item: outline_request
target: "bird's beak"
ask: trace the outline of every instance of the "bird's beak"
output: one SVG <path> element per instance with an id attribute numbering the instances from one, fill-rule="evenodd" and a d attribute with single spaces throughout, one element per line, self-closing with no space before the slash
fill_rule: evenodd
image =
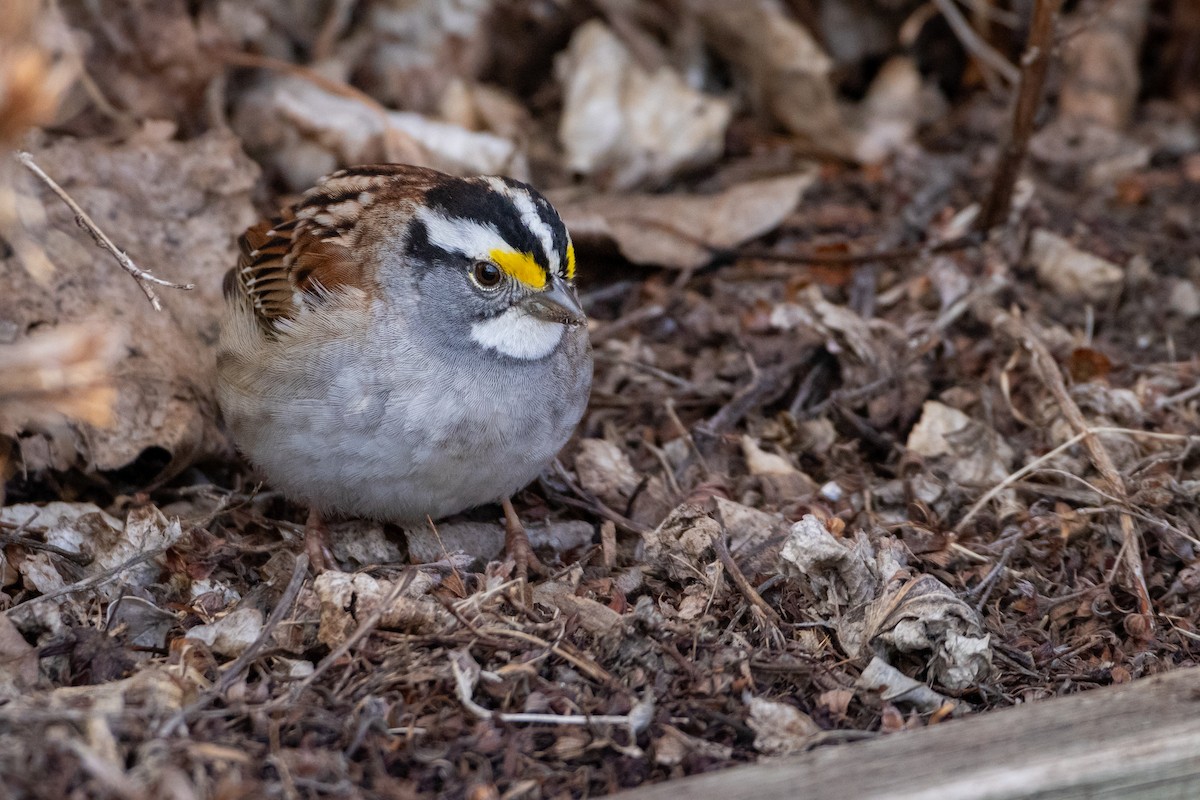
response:
<path id="1" fill-rule="evenodd" d="M 570 326 L 586 325 L 587 317 L 574 293 L 573 289 L 555 279 L 546 290 L 528 297 L 520 303 L 527 313 L 537 318 Z"/>

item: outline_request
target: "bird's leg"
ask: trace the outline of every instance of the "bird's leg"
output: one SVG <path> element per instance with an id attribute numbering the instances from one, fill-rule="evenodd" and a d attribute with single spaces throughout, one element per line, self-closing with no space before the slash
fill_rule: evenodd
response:
<path id="1" fill-rule="evenodd" d="M 316 508 L 310 508 L 305 525 L 305 550 L 309 557 L 310 564 L 316 573 L 321 573 L 333 567 L 335 562 L 328 543 L 328 537 L 329 531 L 321 514 Z"/>
<path id="2" fill-rule="evenodd" d="M 515 562 L 518 578 L 527 581 L 530 570 L 541 577 L 549 576 L 549 571 L 537 558 L 533 551 L 525 529 L 518 517 L 509 498 L 501 500 L 506 522 L 505 551 Z"/>

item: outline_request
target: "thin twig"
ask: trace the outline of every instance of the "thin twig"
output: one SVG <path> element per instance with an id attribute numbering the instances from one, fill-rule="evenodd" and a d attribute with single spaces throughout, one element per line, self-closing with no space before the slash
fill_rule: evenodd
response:
<path id="1" fill-rule="evenodd" d="M 778 629 L 784 626 L 783 620 L 779 615 L 761 596 L 750 583 L 734 560 L 724 540 L 724 527 L 722 524 L 722 534 L 713 538 L 712 547 L 732 581 L 746 599 L 756 610 L 760 612 Z"/>
<path id="2" fill-rule="evenodd" d="M 1157 410 L 1162 410 L 1170 406 L 1186 402 L 1200 396 L 1200 383 L 1187 389 L 1166 397 L 1160 398 L 1154 403 Z"/>
<path id="3" fill-rule="evenodd" d="M 239 676 L 249 667 L 282 620 L 291 609 L 303 585 L 308 570 L 309 562 L 307 554 L 301 553 L 297 558 L 290 580 L 279 600 L 255 641 L 225 669 L 215 688 L 215 694 L 219 695 L 228 689 Z"/>
<path id="4" fill-rule="evenodd" d="M 599 664 L 584 653 L 575 652 L 569 642 L 552 643 L 534 635 L 517 629 L 490 626 L 478 628 L 478 632 L 487 635 L 519 639 L 543 648 L 572 664 L 593 679 L 608 686 L 610 689 L 623 690 L 621 683 Z"/>
<path id="5" fill-rule="evenodd" d="M 64 189 L 37 164 L 30 153 L 21 151 L 16 154 L 21 163 L 43 182 L 54 194 L 68 206 L 75 215 L 76 222 L 90 234 L 97 245 L 109 252 L 117 261 L 122 268 L 135 278 L 139 286 L 156 311 L 162 311 L 161 302 L 150 284 L 183 290 L 195 289 L 195 284 L 179 284 L 159 278 L 149 272 L 138 267 L 127 254 L 117 247 L 92 219 Z"/>
<path id="6" fill-rule="evenodd" d="M 1121 504 L 1126 506 L 1128 499 L 1125 484 L 1107 448 L 1089 425 L 1079 407 L 1071 397 L 1060 369 L 1046 346 L 1025 321 L 991 303 L 982 305 L 975 312 L 994 329 L 1015 341 L 1029 353 L 1034 372 L 1053 396 L 1064 417 L 1076 431 L 1092 462 Z M 1139 611 L 1146 619 L 1148 625 L 1153 626 L 1152 605 L 1141 562 L 1141 538 L 1133 524 L 1133 518 L 1127 511 L 1119 511 L 1118 516 L 1122 537 L 1122 557 L 1131 579 L 1133 592 L 1137 598 Z"/>
<path id="7" fill-rule="evenodd" d="M 1011 473 L 981 496 L 968 510 L 961 520 L 955 526 L 953 531 L 957 534 L 961 534 L 967 523 L 985 506 L 1000 493 L 1025 476 L 1037 470 L 1039 466 L 1079 443 L 1087 433 L 1079 432 L 1057 447 L 1032 461 L 1023 467 Z M 1092 433 L 1102 430 L 1093 428 Z"/>
<path id="8" fill-rule="evenodd" d="M 648 364 L 629 359 L 615 357 L 602 353 L 598 353 L 593 356 L 595 361 L 616 365 L 625 366 L 643 372 L 684 391 L 702 394 L 700 388 L 693 382 Z"/>
<path id="9" fill-rule="evenodd" d="M 653 717 L 653 705 L 648 701 L 638 701 L 627 715 L 565 715 L 556 714 L 492 712 L 472 700 L 474 681 L 458 660 L 465 657 L 458 653 L 450 653 L 450 664 L 455 680 L 456 690 L 463 707 L 478 718 L 486 720 L 496 720 L 508 723 L 524 723 L 566 725 L 584 725 L 603 724 L 624 726 L 635 736 L 649 724 Z"/>
<path id="10" fill-rule="evenodd" d="M 45 551 L 61 557 L 82 567 L 89 565 L 94 560 L 91 556 L 81 552 L 71 551 L 43 542 L 32 539 L 23 534 L 28 533 L 39 533 L 45 536 L 47 529 L 40 527 L 33 527 L 31 523 L 39 515 L 35 513 L 19 524 L 7 522 L 0 518 L 0 529 L 7 529 L 13 532 L 6 534 L 0 532 L 0 544 L 5 545 L 14 544 L 33 550 Z"/>
<path id="11" fill-rule="evenodd" d="M 29 599 L 0 613 L 8 614 L 29 604 L 48 601 L 79 592 L 98 588 L 118 577 L 127 570 L 153 559 L 163 554 L 168 549 L 163 547 L 141 553 L 105 571 L 84 579 L 58 590 Z"/>
<path id="12" fill-rule="evenodd" d="M 17 545 L 27 549 L 47 552 L 58 556 L 79 566 L 87 566 L 93 561 L 92 557 L 84 553 L 71 551 L 18 534 L 0 534 L 0 545 Z M 5 525 L 1 521 L 0 526 Z"/>
<path id="13" fill-rule="evenodd" d="M 195 701 L 179 711 L 166 722 L 160 731 L 161 736 L 170 736 L 182 725 L 188 722 L 226 692 L 234 682 L 255 660 L 282 620 L 291 609 L 303 585 L 308 569 L 309 560 L 307 554 L 302 553 L 297 557 L 291 578 L 275 607 L 256 638 L 247 649 L 225 668 L 219 680 Z"/>
<path id="14" fill-rule="evenodd" d="M 932 0 L 966 51 L 984 64 L 997 72 L 1010 86 L 1017 84 L 1021 76 L 1020 71 L 998 51 L 989 45 L 974 29 L 952 0 Z"/>
<path id="15" fill-rule="evenodd" d="M 1022 67 L 1011 131 L 997 167 L 990 194 L 978 220 L 977 231 L 989 232 L 1008 218 L 1012 202 L 1013 191 L 1025 159 L 1037 112 L 1041 104 L 1045 79 L 1048 69 L 1056 17 L 1063 0 L 1037 0 L 1026 49 L 1022 57 Z"/>

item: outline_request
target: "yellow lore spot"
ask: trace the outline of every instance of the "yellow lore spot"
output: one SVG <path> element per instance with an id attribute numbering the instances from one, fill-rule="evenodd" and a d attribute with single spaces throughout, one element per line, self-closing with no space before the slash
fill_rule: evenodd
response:
<path id="1" fill-rule="evenodd" d="M 546 283 L 546 274 L 542 267 L 538 265 L 531 253 L 526 253 L 494 249 L 489 252 L 489 257 L 501 270 L 514 279 L 534 289 L 540 290 L 544 288 Z"/>
<path id="2" fill-rule="evenodd" d="M 575 252 L 572 243 L 568 242 L 566 256 L 566 276 L 569 281 L 574 281 L 576 266 Z"/>

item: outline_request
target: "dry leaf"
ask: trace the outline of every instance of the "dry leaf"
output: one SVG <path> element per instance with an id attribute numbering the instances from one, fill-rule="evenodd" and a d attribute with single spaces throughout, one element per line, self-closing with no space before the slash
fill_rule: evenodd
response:
<path id="1" fill-rule="evenodd" d="M 858 161 L 869 164 L 881 163 L 912 141 L 922 119 L 936 118 L 937 104 L 929 102 L 928 96 L 939 97 L 932 91 L 926 91 L 914 59 L 899 56 L 888 60 L 877 74 L 861 104 L 853 110 L 854 156 Z"/>
<path id="2" fill-rule="evenodd" d="M 865 637 L 872 647 L 883 648 L 889 652 L 925 654 L 929 674 L 937 683 L 953 691 L 962 691 L 979 684 L 990 674 L 992 663 L 990 640 L 977 613 L 940 581 L 929 575 L 921 575 L 871 604 L 865 613 Z"/>
<path id="3" fill-rule="evenodd" d="M 155 665 L 143 668 L 130 677 L 97 685 L 60 687 L 50 692 L 25 695 L 13 698 L 5 707 L 6 713 L 14 719 L 57 711 L 67 711 L 77 715 L 93 710 L 97 717 L 115 716 L 125 712 L 135 712 L 143 719 L 165 719 L 196 698 L 199 686 L 187 679 L 192 675 L 183 672 L 183 677 L 176 677 L 170 668 Z"/>
<path id="4" fill-rule="evenodd" d="M 322 176 L 342 166 L 383 161 L 397 161 L 435 168 L 454 174 L 503 174 L 527 178 L 528 169 L 514 142 L 493 134 L 473 131 L 448 122 L 440 122 L 413 112 L 389 111 L 356 98 L 339 95 L 297 77 L 279 77 L 264 81 L 243 97 L 234 117 L 234 125 L 249 150 L 280 174 L 294 191 L 306 189 Z"/>
<path id="5" fill-rule="evenodd" d="M 124 632 L 125 640 L 129 645 L 147 648 L 165 648 L 167 644 L 167 635 L 178 620 L 176 615 L 163 609 L 146 599 L 132 595 L 124 595 L 116 601 L 110 604 L 106 610 L 105 629 L 112 632 L 122 625 Z"/>
<path id="6" fill-rule="evenodd" d="M 556 60 L 556 73 L 563 87 L 564 107 L 559 129 L 559 140 L 566 153 L 566 167 L 576 172 L 592 176 L 599 185 L 614 189 L 662 185 L 683 171 L 713 162 L 723 151 L 725 130 L 733 114 L 729 102 L 691 89 L 678 74 L 663 66 L 652 74 L 641 68 L 617 37 L 601 21 L 593 20 L 577 28 L 568 47 Z"/>
<path id="7" fill-rule="evenodd" d="M 0 615 L 0 700 L 6 701 L 23 695 L 36 686 L 39 673 L 39 660 L 37 648 L 29 644 L 6 615 Z"/>
<path id="8" fill-rule="evenodd" d="M 371 42 L 360 66 L 363 82 L 370 87 L 373 95 L 392 106 L 426 113 L 433 111 L 446 86 L 453 80 L 471 78 L 481 74 L 490 52 L 514 46 L 508 38 L 497 39 L 494 34 L 495 16 L 493 0 L 456 0 L 452 3 L 436 2 L 397 2 L 371 3 L 360 10 L 363 18 L 358 34 Z M 307 29 L 319 30 L 322 23 L 318 20 Z M 302 2 L 301 7 L 312 7 L 312 3 Z"/>
<path id="9" fill-rule="evenodd" d="M 850 156 L 852 141 L 838 105 L 831 77 L 832 63 L 810 32 L 794 19 L 778 0 L 745 0 L 738 2 L 723 0 L 691 0 L 688 5 L 698 15 L 711 45 L 744 76 L 747 85 L 756 95 L 756 105 L 788 130 L 805 137 L 818 147 L 834 154 Z"/>
<path id="10" fill-rule="evenodd" d="M 620 631 L 623 627 L 621 615 L 604 604 L 586 597 L 575 595 L 576 586 L 566 580 L 540 582 L 533 589 L 533 598 L 535 602 L 558 610 L 566 617 L 575 619 L 583 630 L 597 636 L 603 636 Z"/>
<path id="11" fill-rule="evenodd" d="M 337 647 L 364 621 L 392 595 L 396 585 L 394 581 L 378 580 L 366 574 L 351 574 L 329 570 L 317 576 L 312 589 L 320 607 L 320 621 L 317 638 L 324 646 Z M 384 612 L 379 623 L 383 628 L 397 628 L 422 632 L 435 632 L 454 622 L 454 617 L 435 600 L 426 594 L 435 580 L 430 576 L 419 573 Z"/>
<path id="12" fill-rule="evenodd" d="M 1065 24 L 1068 29 L 1075 27 L 1062 43 L 1062 76 L 1058 99 L 1059 115 L 1065 119 L 1117 129 L 1125 127 L 1130 121 L 1140 87 L 1139 60 L 1146 31 L 1151 3 L 1147 0 L 1124 0 L 1117 2 L 1082 6 Z"/>
<path id="13" fill-rule="evenodd" d="M 600 195 L 577 201 L 556 197 L 556 204 L 576 242 L 614 243 L 624 257 L 635 263 L 681 269 L 697 268 L 712 260 L 714 253 L 736 247 L 777 227 L 792 210 L 816 178 L 815 169 L 787 176 L 746 182 L 712 195 Z"/>
<path id="14" fill-rule="evenodd" d="M 1043 229 L 1037 229 L 1032 235 L 1029 254 L 1041 283 L 1064 298 L 1096 303 L 1108 302 L 1118 294 L 1123 283 L 1124 273 L 1119 266 L 1107 260 L 1081 250 L 1062 237 Z"/>
<path id="15" fill-rule="evenodd" d="M 781 514 L 759 510 L 724 498 L 718 495 L 713 498 L 717 513 L 727 535 L 730 552 L 734 555 L 743 571 L 751 575 L 771 570 L 778 560 L 779 552 L 788 534 L 790 526 Z"/>
<path id="16" fill-rule="evenodd" d="M 769 755 L 783 755 L 805 751 L 812 743 L 814 738 L 821 733 L 821 729 L 807 714 L 788 704 L 754 697 L 745 700 L 748 707 L 747 725 L 755 732 L 754 748 L 760 752 Z"/>
<path id="17" fill-rule="evenodd" d="M 611 508 L 623 511 L 633 493 L 637 489 L 640 479 L 624 451 L 615 445 L 603 439 L 585 438 L 579 442 L 575 460 L 575 468 L 581 487 L 597 497 Z"/>
<path id="18" fill-rule="evenodd" d="M 747 463 L 747 467 L 752 475 L 794 475 L 800 473 L 787 458 L 779 455 L 762 450 L 754 440 L 748 435 L 743 434 L 741 438 L 741 444 L 743 455 Z"/>
<path id="19" fill-rule="evenodd" d="M 686 503 L 675 508 L 657 528 L 643 535 L 643 544 L 646 561 L 650 567 L 663 570 L 668 574 L 689 582 L 695 578 L 695 571 L 683 565 L 697 565 L 712 559 L 711 546 L 716 537 L 722 535 L 721 526 L 700 506 Z"/>
<path id="20" fill-rule="evenodd" d="M 113 423 L 112 405 L 116 398 L 116 389 L 111 372 L 113 365 L 124 353 L 120 337 L 112 327 L 95 323 L 85 326 L 64 326 L 53 330 L 37 332 L 15 345 L 0 347 L 0 431 L 13 431 L 25 425 L 48 426 L 68 418 L 99 427 L 107 427 Z"/>
<path id="21" fill-rule="evenodd" d="M 341 522 L 329 524 L 327 541 L 337 562 L 356 568 L 361 568 L 376 565 L 401 563 L 403 558 L 399 543 L 389 536 L 383 523 L 369 520 L 348 520 Z"/>
<path id="22" fill-rule="evenodd" d="M 908 706 L 925 713 L 931 713 L 940 709 L 948 703 L 954 705 L 952 701 L 922 683 L 903 674 L 880 658 L 874 657 L 861 674 L 857 682 L 859 687 L 868 691 L 877 692 L 884 701 Z"/>
<path id="23" fill-rule="evenodd" d="M 23 333 L 37 327 L 63 325 L 97 319 L 119 320 L 126 331 L 127 347 L 112 372 L 117 388 L 111 428 L 82 425 L 64 435 L 47 432 L 20 438 L 21 456 L 27 470 L 79 468 L 109 471 L 129 466 L 145 456 L 138 479 L 145 482 L 175 474 L 201 456 L 228 453 L 227 443 L 217 428 L 212 386 L 216 326 L 223 306 L 220 287 L 223 274 L 236 261 L 234 237 L 257 216 L 248 200 L 258 169 L 244 156 L 238 140 L 227 134 L 211 133 L 186 142 L 150 138 L 115 146 L 101 139 L 65 139 L 34 155 L 50 176 L 58 176 L 76 201 L 93 215 L 106 233 L 142 267 L 170 280 L 196 283 L 194 292 L 159 289 L 165 311 L 155 313 L 133 281 L 77 228 L 70 210 L 53 198 L 46 200 L 51 226 L 34 234 L 57 268 L 50 284 L 37 284 L 12 257 L 0 261 L 0 327 Z M 7 423 L 0 433 L 15 436 L 19 431 Z"/>
<path id="24" fill-rule="evenodd" d="M 72 553 L 83 553 L 91 556 L 91 561 L 81 569 L 84 578 L 110 573 L 125 565 L 112 578 L 95 589 L 110 600 L 131 589 L 148 586 L 158 578 L 161 568 L 161 558 L 139 560 L 139 556 L 156 551 L 162 551 L 179 541 L 183 534 L 179 520 L 167 518 L 154 506 L 137 507 L 130 510 L 124 524 L 91 504 L 56 502 L 41 506 L 22 504 L 0 509 L 0 519 L 11 525 L 31 524 L 45 528 L 44 538 L 46 543 Z M 17 567 L 25 581 L 42 593 L 60 591 L 67 583 L 59 573 L 54 559 L 47 552 L 28 553 Z"/>
<path id="25" fill-rule="evenodd" d="M 906 443 L 907 449 L 944 469 L 954 483 L 975 487 L 988 487 L 1003 480 L 1011 470 L 1014 458 L 1012 448 L 993 430 L 955 408 L 931 400 L 924 403 L 921 417 L 910 433 Z"/>
<path id="26" fill-rule="evenodd" d="M 238 657 L 257 640 L 262 630 L 264 619 L 262 612 L 256 608 L 242 608 L 233 611 L 210 624 L 197 625 L 186 632 L 185 637 L 203 642 L 211 648 L 213 652 L 229 657 Z"/>
<path id="27" fill-rule="evenodd" d="M 662 733 L 653 741 L 654 763 L 665 766 L 675 766 L 681 764 L 688 755 L 694 754 L 719 761 L 728 760 L 732 754 L 732 747 L 715 742 L 711 742 L 685 733 L 671 724 L 663 724 L 655 727 Z"/>
<path id="28" fill-rule="evenodd" d="M 806 578 L 813 592 L 820 600 L 820 613 L 836 614 L 848 607 L 860 607 L 875 598 L 881 590 L 883 581 L 890 580 L 893 573 L 901 568 L 890 555 L 882 571 L 876 563 L 876 553 L 862 532 L 854 540 L 836 539 L 821 521 L 811 514 L 793 525 L 780 554 L 782 572 L 786 574 L 798 574 Z"/>

